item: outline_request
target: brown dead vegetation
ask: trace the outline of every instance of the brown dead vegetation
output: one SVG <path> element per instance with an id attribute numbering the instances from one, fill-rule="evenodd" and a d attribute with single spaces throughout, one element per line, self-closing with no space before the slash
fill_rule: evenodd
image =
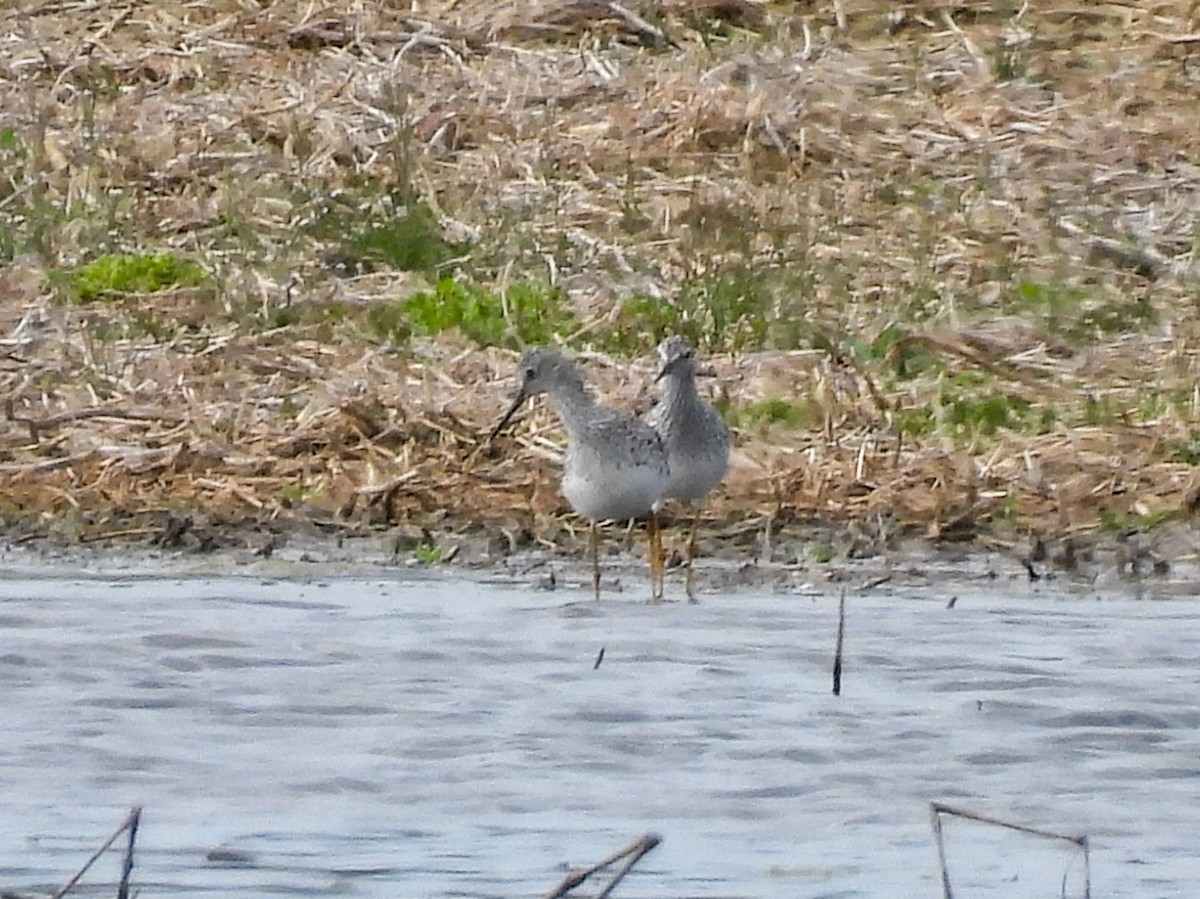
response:
<path id="1" fill-rule="evenodd" d="M 494 536 L 497 550 L 562 539 L 574 525 L 555 487 L 560 433 L 539 411 L 494 453 L 479 445 L 512 388 L 513 355 L 446 336 L 395 352 L 347 329 L 330 336 L 311 324 L 248 328 L 236 310 L 343 302 L 357 309 L 410 294 L 421 277 L 387 269 L 340 275 L 318 242 L 297 240 L 313 195 L 356 189 L 368 180 L 407 179 L 437 214 L 448 239 L 470 241 L 472 275 L 495 287 L 533 276 L 560 284 L 591 329 L 615 321 L 620 300 L 639 293 L 672 301 L 681 280 L 734 263 L 780 280 L 775 330 L 835 336 L 833 345 L 781 337 L 775 347 L 715 356 L 712 392 L 735 408 L 774 397 L 811 411 L 808 424 L 742 426 L 734 468 L 712 511 L 732 543 L 818 519 L 843 522 L 870 542 L 913 531 L 944 540 L 1013 533 L 1082 538 L 1102 527 L 1191 516 L 1196 470 L 1178 454 L 1200 424 L 1197 391 L 1200 171 L 1200 8 L 1186 1 L 1032 4 L 852 0 L 620 3 L 599 0 L 376 2 L 37 2 L 10 3 L 0 14 L 0 123 L 31 148 L 24 180 L 0 183 L 0 206 L 36 201 L 58 215 L 0 270 L 0 516 L 11 535 L 151 538 L 169 544 L 209 544 L 232 526 L 277 533 L 306 523 L 339 534 L 392 525 L 415 544 L 473 531 Z M 139 302 L 192 328 L 165 338 L 95 336 L 130 309 L 73 305 L 55 290 L 52 273 L 94 256 L 97 244 L 190 254 L 217 276 L 217 299 L 158 293 Z M 1045 425 L 977 435 L 907 434 L 900 421 L 931 403 L 957 373 L 982 374 L 1006 395 L 1054 414 Z M 1058 329 L 1043 308 L 1023 309 L 1008 300 L 1017 279 L 1078 292 L 1104 308 L 1150 310 L 1124 327 Z M 588 377 L 609 400 L 645 409 L 652 364 L 584 351 Z M 890 327 L 902 334 L 889 351 L 859 359 L 838 350 L 853 336 L 869 343 Z M 899 356 L 918 350 L 938 361 L 937 375 L 896 377 Z"/>

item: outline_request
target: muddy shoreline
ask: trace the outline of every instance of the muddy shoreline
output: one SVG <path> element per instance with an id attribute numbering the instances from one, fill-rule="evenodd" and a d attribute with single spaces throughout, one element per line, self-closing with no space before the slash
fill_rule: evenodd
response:
<path id="1" fill-rule="evenodd" d="M 695 571 L 699 601 L 716 600 L 746 591 L 812 595 L 881 589 L 898 591 L 931 590 L 949 599 L 960 592 L 1010 590 L 1017 594 L 1036 592 L 1052 597 L 1190 598 L 1200 594 L 1200 572 L 1191 527 L 1167 524 L 1150 533 L 1096 535 L 1088 540 L 1043 542 L 995 537 L 958 543 L 909 536 L 867 546 L 853 529 L 812 524 L 789 528 L 765 548 L 763 542 L 702 537 Z M 206 577 L 235 575 L 303 580 L 327 578 L 451 579 L 528 587 L 561 593 L 567 601 L 583 600 L 591 594 L 584 536 L 571 545 L 548 547 L 533 543 L 508 552 L 503 537 L 493 533 L 443 534 L 434 539 L 446 558 L 434 562 L 414 554 L 413 532 L 403 529 L 329 533 L 329 529 L 275 522 L 269 531 L 261 526 L 194 531 L 169 548 L 156 544 L 154 539 L 76 542 L 53 538 L 0 539 L 0 571 L 51 577 Z M 602 542 L 603 595 L 618 601 L 638 600 L 647 587 L 640 534 L 610 527 Z M 681 562 L 676 551 L 668 563 L 667 600 L 683 599 Z M 829 558 L 812 560 L 813 546 L 829 552 Z"/>

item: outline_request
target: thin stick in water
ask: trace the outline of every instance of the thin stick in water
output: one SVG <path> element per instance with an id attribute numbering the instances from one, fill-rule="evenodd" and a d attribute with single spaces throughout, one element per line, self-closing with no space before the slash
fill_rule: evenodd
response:
<path id="1" fill-rule="evenodd" d="M 843 655 L 845 612 L 845 589 L 840 592 L 839 603 L 839 612 L 833 669 L 833 695 L 840 696 L 843 665 Z"/>
<path id="2" fill-rule="evenodd" d="M 1082 850 L 1084 866 L 1084 898 L 1090 897 L 1090 857 L 1088 839 L 1086 835 L 1060 833 L 1036 827 L 1003 820 L 995 817 L 948 805 L 936 801 L 930 803 L 932 824 L 940 864 L 944 899 L 953 899 L 953 891 L 951 886 L 945 850 L 941 816 L 949 815 L 1018 831 L 1024 833 L 1049 839 L 1065 841 L 1074 844 Z"/>
<path id="3" fill-rule="evenodd" d="M 661 837 L 656 834 L 648 833 L 636 840 L 628 846 L 605 859 L 587 868 L 571 870 L 555 890 L 546 895 L 545 899 L 563 899 L 574 889 L 594 874 L 624 858 L 624 863 L 600 892 L 596 894 L 595 899 L 607 899 L 620 881 L 644 855 L 656 847 L 661 841 Z"/>
<path id="4" fill-rule="evenodd" d="M 131 813 L 132 819 L 128 828 L 128 843 L 124 859 L 121 879 L 119 885 L 117 899 L 129 899 L 130 885 L 130 880 L 134 864 L 134 850 L 140 819 L 141 807 L 135 807 Z"/>
<path id="5" fill-rule="evenodd" d="M 141 814 L 141 806 L 133 808 L 119 826 L 107 840 L 95 850 L 93 854 L 73 876 L 61 887 L 49 895 L 51 899 L 60 899 L 70 891 L 79 881 L 91 866 L 118 838 L 122 833 L 131 828 L 135 831 Z"/>
<path id="6" fill-rule="evenodd" d="M 596 899 L 607 899 L 623 878 L 644 855 L 657 846 L 661 838 L 654 834 L 647 834 L 635 845 L 630 847 L 633 851 L 613 876 L 609 883 L 596 895 Z"/>

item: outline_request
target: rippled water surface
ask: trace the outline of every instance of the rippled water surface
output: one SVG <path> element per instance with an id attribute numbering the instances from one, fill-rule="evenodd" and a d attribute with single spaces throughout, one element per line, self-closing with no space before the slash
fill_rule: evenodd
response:
<path id="1" fill-rule="evenodd" d="M 964 595 L 952 610 L 938 594 L 849 596 L 844 691 L 839 699 L 828 689 L 837 597 L 744 593 L 652 607 L 618 596 L 595 605 L 578 591 L 541 592 L 455 581 L 188 579 L 77 580 L 12 577 L 0 580 L 0 678 L 5 722 L 0 731 L 0 889 L 34 890 L 62 882 L 135 803 L 145 805 L 135 880 L 143 897 L 220 895 L 515 896 L 545 893 L 570 866 L 594 862 L 648 830 L 665 837 L 617 891 L 626 896 L 940 896 L 940 876 L 930 828 L 929 801 L 938 800 L 1037 826 L 1090 835 L 1093 895 L 1111 897 L 1195 896 L 1200 888 L 1200 639 L 1194 601 L 1072 600 L 1044 596 Z M 1080 891 L 1082 860 L 1067 846 L 952 818 L 945 831 L 959 896 L 1053 896 Z M 111 896 L 120 861 L 114 853 L 87 878 Z M 238 862 L 208 860 L 215 849 L 236 850 Z"/>

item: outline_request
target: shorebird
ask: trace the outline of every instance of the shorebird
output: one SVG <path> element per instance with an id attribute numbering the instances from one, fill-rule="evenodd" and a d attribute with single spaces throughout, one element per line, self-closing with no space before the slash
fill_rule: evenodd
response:
<path id="1" fill-rule="evenodd" d="M 729 432 L 719 413 L 699 396 L 694 380 L 697 369 L 696 354 L 691 344 L 683 337 L 673 336 L 663 340 L 657 348 L 661 367 L 655 382 L 663 386 L 660 400 L 647 416 L 647 421 L 660 435 L 667 452 L 670 478 L 662 499 L 673 498 L 697 507 L 685 551 L 685 587 L 689 600 L 694 601 L 692 566 L 698 529 L 704 501 L 711 491 L 719 485 L 726 471 L 730 449 Z"/>
<path id="2" fill-rule="evenodd" d="M 595 599 L 600 599 L 600 574 L 597 549 L 597 524 L 605 520 L 627 521 L 647 516 L 652 602 L 662 598 L 663 556 L 656 509 L 669 481 L 668 457 L 658 432 L 634 416 L 596 402 L 587 389 L 573 361 L 551 348 L 534 348 L 522 355 L 519 369 L 520 385 L 511 407 L 489 435 L 490 444 L 527 398 L 546 393 L 568 437 L 560 489 L 572 508 L 591 523 L 589 541 Z"/>

